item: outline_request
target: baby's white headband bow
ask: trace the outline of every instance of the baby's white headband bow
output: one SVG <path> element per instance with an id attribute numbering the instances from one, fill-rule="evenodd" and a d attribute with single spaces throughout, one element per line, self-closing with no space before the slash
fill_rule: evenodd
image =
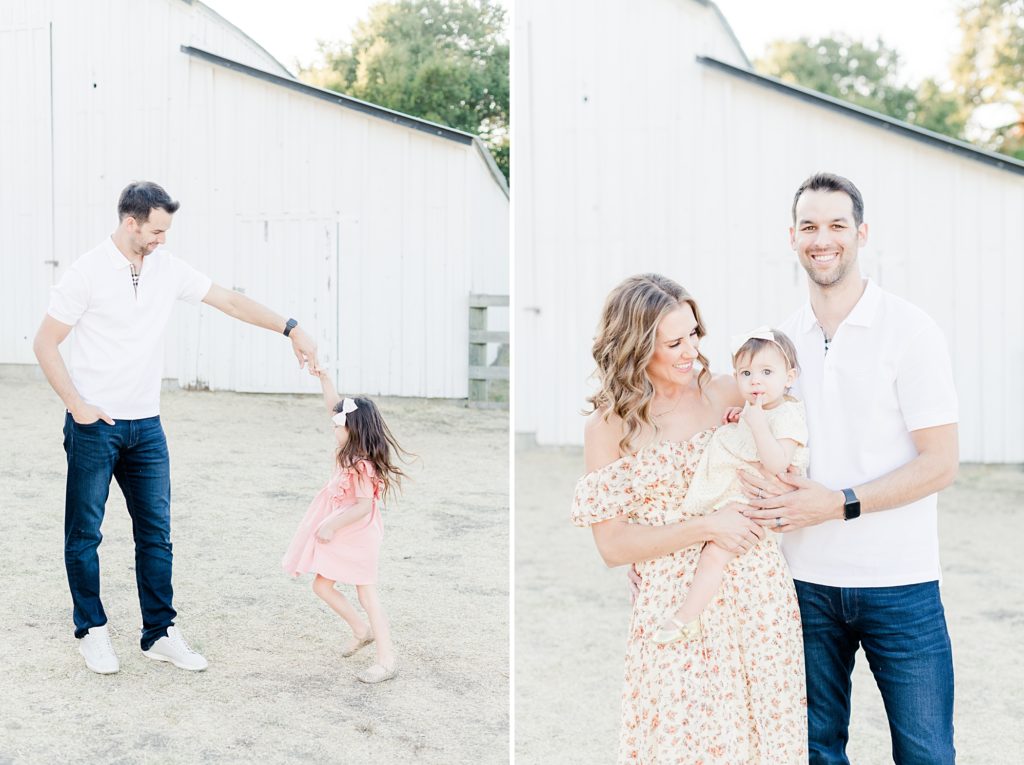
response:
<path id="1" fill-rule="evenodd" d="M 771 342 L 778 346 L 787 362 L 792 365 L 794 361 L 789 358 L 789 354 L 783 346 L 777 339 L 772 329 L 766 326 L 761 326 L 749 332 L 739 335 L 735 335 L 730 338 L 730 351 L 733 358 L 746 342 L 752 339 L 758 339 Z"/>
<path id="2" fill-rule="evenodd" d="M 347 414 L 355 411 L 358 407 L 354 400 L 350 398 L 343 398 L 341 411 L 333 415 L 332 420 L 336 426 L 346 427 Z"/>

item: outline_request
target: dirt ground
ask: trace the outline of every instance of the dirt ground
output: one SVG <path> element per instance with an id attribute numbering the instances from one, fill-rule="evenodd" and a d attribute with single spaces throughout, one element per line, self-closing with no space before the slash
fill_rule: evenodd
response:
<path id="1" fill-rule="evenodd" d="M 582 451 L 577 449 L 531 448 L 517 452 L 515 499 L 515 749 L 517 765 L 540 763 L 611 763 L 616 755 L 624 652 L 630 608 L 623 569 L 608 570 L 599 558 L 589 531 L 576 528 L 568 520 L 575 481 L 583 471 Z M 1024 670 L 1019 660 L 1024 617 L 1024 581 L 1020 574 L 1020 547 L 1024 538 L 1024 467 L 963 465 L 955 485 L 940 495 L 940 540 L 944 576 L 942 594 L 954 651 L 955 679 L 955 741 L 960 765 L 1022 762 L 1018 732 L 1024 715 Z M 863 653 L 859 651 L 854 677 L 853 708 L 848 755 L 858 765 L 892 763 L 886 715 Z"/>
<path id="2" fill-rule="evenodd" d="M 305 508 L 331 473 L 333 437 L 319 397 L 165 391 L 162 415 L 171 453 L 175 604 L 182 633 L 211 663 L 206 673 L 189 673 L 142 657 L 138 647 L 139 614 L 129 519 L 116 483 L 111 490 L 100 548 L 104 603 L 122 671 L 105 677 L 87 670 L 76 648 L 62 554 L 65 465 L 61 432 L 64 410 L 45 381 L 21 369 L 0 369 L 0 611 L 3 615 L 0 653 L 0 763 L 379 763 L 496 763 L 508 761 L 509 698 L 508 595 L 508 412 L 467 409 L 454 402 L 380 398 L 377 404 L 402 445 L 421 456 L 401 498 L 386 509 L 380 595 L 391 620 L 401 671 L 396 681 L 365 687 L 354 676 L 372 661 L 372 649 L 347 660 L 339 657 L 347 628 L 310 592 L 309 577 L 291 581 L 280 569 L 279 561 Z"/>

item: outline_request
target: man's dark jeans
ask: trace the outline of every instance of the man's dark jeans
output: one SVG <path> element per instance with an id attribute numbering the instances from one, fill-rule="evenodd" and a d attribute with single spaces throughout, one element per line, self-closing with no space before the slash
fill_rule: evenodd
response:
<path id="1" fill-rule="evenodd" d="M 100 569 L 97 549 L 102 539 L 101 527 L 112 476 L 116 479 L 124 495 L 133 526 L 136 577 L 143 622 L 141 645 L 145 651 L 173 625 L 176 613 L 172 606 L 172 548 L 170 540 L 170 477 L 168 448 L 159 417 L 131 420 L 119 420 L 112 426 L 100 420 L 90 425 L 76 424 L 70 414 L 65 415 L 64 444 L 68 465 L 65 514 L 65 564 L 74 607 L 75 637 L 82 638 L 90 628 L 104 625 L 107 620 L 100 598 Z"/>
<path id="2" fill-rule="evenodd" d="M 803 625 L 808 699 L 808 722 L 811 765 L 850 765 L 845 753 L 850 715 L 851 674 L 858 645 L 862 646 L 883 698 L 890 726 L 893 759 L 896 765 L 951 765 L 955 760 L 953 741 L 953 670 L 951 648 L 937 581 L 896 587 L 840 588 L 795 581 Z"/>

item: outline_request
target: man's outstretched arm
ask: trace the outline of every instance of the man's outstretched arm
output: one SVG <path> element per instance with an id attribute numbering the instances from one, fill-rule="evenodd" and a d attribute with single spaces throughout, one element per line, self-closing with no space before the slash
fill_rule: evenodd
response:
<path id="1" fill-rule="evenodd" d="M 213 284 L 202 301 L 232 317 L 253 325 L 283 334 L 286 326 L 286 319 L 265 306 L 240 293 Z M 308 363 L 308 373 L 317 376 L 319 372 L 316 344 L 312 337 L 300 327 L 296 326 L 288 335 L 301 369 Z"/>

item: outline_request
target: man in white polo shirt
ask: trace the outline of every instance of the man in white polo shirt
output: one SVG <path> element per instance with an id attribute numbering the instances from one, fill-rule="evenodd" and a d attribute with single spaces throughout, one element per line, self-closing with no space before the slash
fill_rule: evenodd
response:
<path id="1" fill-rule="evenodd" d="M 884 700 L 896 763 L 954 763 L 952 655 L 938 584 L 937 492 L 952 483 L 958 469 L 957 400 L 946 342 L 936 323 L 918 308 L 860 276 L 857 251 L 868 240 L 861 195 L 848 179 L 822 172 L 802 183 L 793 200 L 791 244 L 808 275 L 809 301 L 780 327 L 796 344 L 801 372 L 795 393 L 806 404 L 811 455 L 809 478 L 787 477 L 785 484 L 765 478 L 745 481 L 755 507 L 747 515 L 784 534 L 781 545 L 796 583 L 804 630 L 811 763 L 846 763 L 852 670 L 858 645 L 863 648 Z"/>
<path id="2" fill-rule="evenodd" d="M 75 634 L 88 668 L 103 675 L 118 671 L 119 663 L 110 640 L 100 594 L 98 547 L 102 538 L 100 530 L 112 476 L 119 482 L 132 520 L 136 554 L 136 576 L 143 622 L 140 644 L 144 655 L 189 670 L 205 670 L 207 661 L 190 648 L 174 624 L 170 527 L 170 476 L 167 446 L 159 416 L 164 332 L 176 301 L 203 302 L 243 321 L 288 335 L 300 367 L 308 364 L 310 373 L 317 373 L 316 344 L 291 318 L 287 320 L 247 297 L 221 287 L 161 248 L 178 206 L 158 184 L 140 181 L 124 188 L 118 203 L 119 225 L 111 236 L 76 260 L 52 290 L 49 307 L 35 339 L 34 350 L 45 375 L 66 406 L 64 442 L 68 466 L 65 513 L 65 564 L 74 607 Z M 75 330 L 67 367 L 57 348 Z"/>

